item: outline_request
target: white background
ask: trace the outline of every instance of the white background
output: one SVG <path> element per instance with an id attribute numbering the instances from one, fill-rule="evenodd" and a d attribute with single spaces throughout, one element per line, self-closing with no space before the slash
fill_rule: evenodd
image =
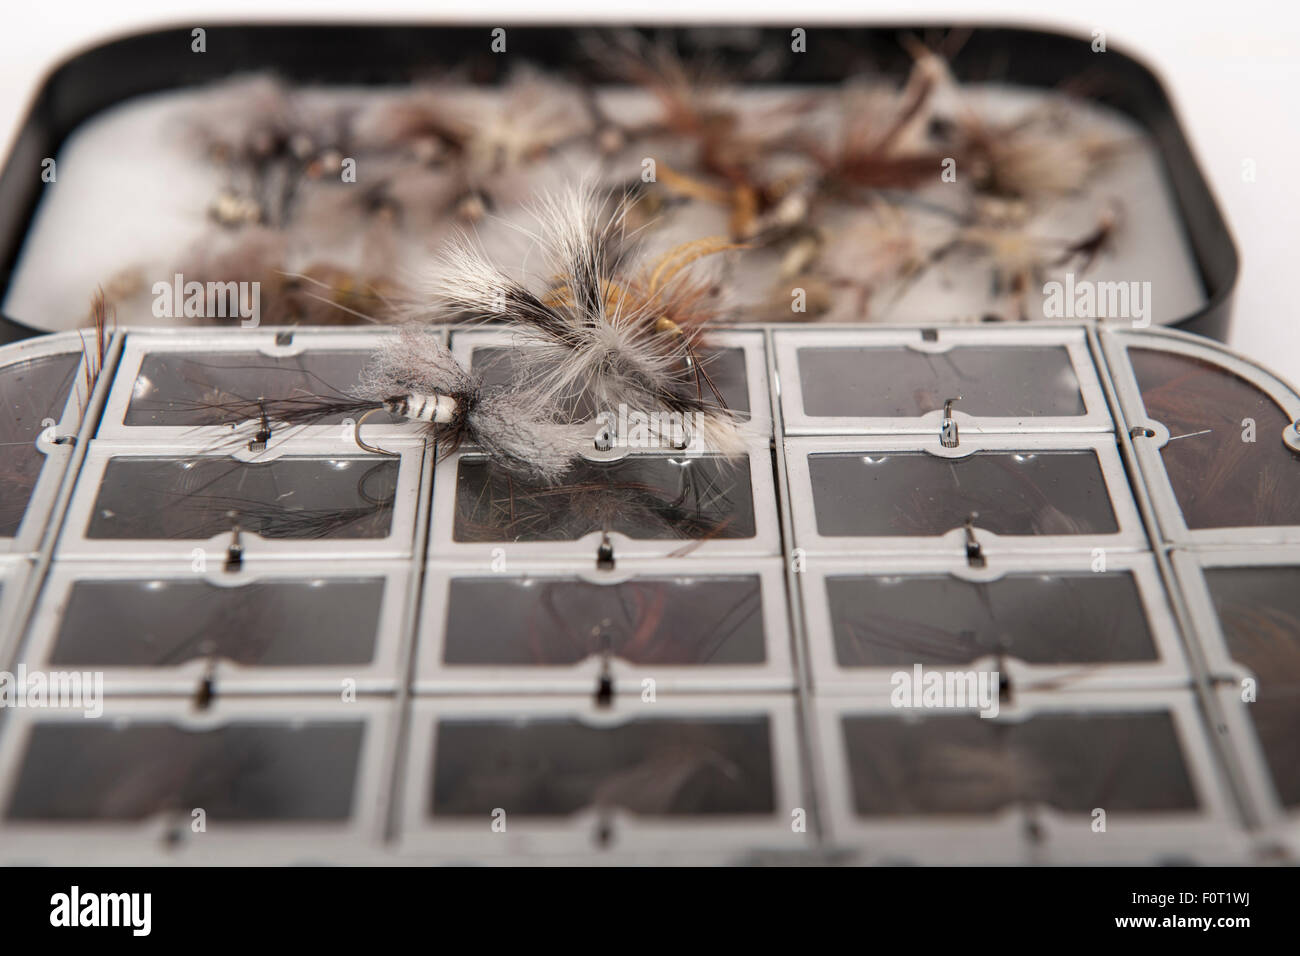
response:
<path id="1" fill-rule="evenodd" d="M 227 0 L 183 3 L 154 0 L 12 0 L 4 11 L 0 39 L 0 132 L 4 153 L 43 77 L 58 62 L 111 36 L 159 25 L 201 26 L 220 22 L 286 20 L 459 20 L 507 25 L 545 18 L 568 22 L 727 21 L 800 25 L 826 21 L 971 23 L 984 22 L 1063 28 L 1086 35 L 1104 29 L 1108 44 L 1134 54 L 1154 68 L 1166 84 L 1184 128 L 1234 232 L 1244 265 L 1237 288 L 1232 345 L 1292 382 L 1300 384 L 1300 311 L 1295 290 L 1300 281 L 1300 172 L 1294 165 L 1300 157 L 1300 4 L 1292 0 L 1235 0 L 1229 3 L 1102 0 L 1053 6 L 1031 2 L 936 2 L 909 0 L 892 4 L 784 0 L 656 0 L 652 3 L 582 0 L 480 3 L 383 0 Z M 1254 160 L 1256 181 L 1244 181 L 1243 161 Z"/>

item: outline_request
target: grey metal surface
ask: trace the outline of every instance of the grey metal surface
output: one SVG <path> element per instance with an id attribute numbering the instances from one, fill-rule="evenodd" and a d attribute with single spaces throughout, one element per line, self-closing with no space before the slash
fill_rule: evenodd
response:
<path id="1" fill-rule="evenodd" d="M 885 405 L 918 415 L 871 415 L 876 398 L 853 398 L 860 415 L 810 415 L 798 350 L 930 348 L 918 329 L 748 328 L 722 334 L 737 357 L 752 430 L 735 482 L 682 512 L 610 510 L 571 488 L 565 503 L 510 486 L 504 523 L 464 534 L 483 490 L 458 471 L 483 457 L 471 446 L 443 458 L 408 425 L 368 424 L 366 438 L 396 452 L 392 497 L 348 486 L 389 511 L 377 538 L 294 517 L 282 527 L 245 505 L 238 563 L 227 570 L 231 531 L 170 533 L 155 513 L 174 499 L 185 510 L 212 487 L 179 484 L 138 507 L 136 531 L 107 533 L 106 473 L 112 461 L 226 462 L 231 469 L 297 459 L 325 476 L 367 461 L 341 421 L 275 435 L 265 452 L 241 447 L 229 426 L 131 418 L 151 356 L 200 362 L 218 389 L 230 354 L 289 368 L 295 389 L 323 369 L 351 375 L 356 356 L 388 331 L 295 330 L 287 345 L 272 331 L 122 330 L 95 393 L 108 401 L 67 406 L 58 428 L 83 439 L 40 448 L 58 473 L 27 507 L 42 527 L 0 562 L 3 670 L 101 672 L 103 717 L 57 708 L 0 707 L 0 857 L 7 862 L 435 862 L 474 861 L 741 862 L 766 858 L 876 862 L 1249 862 L 1300 852 L 1300 826 L 1267 725 L 1292 692 L 1284 672 L 1264 675 L 1232 645 L 1215 599 L 1214 569 L 1283 569 L 1249 581 L 1260 607 L 1283 607 L 1287 568 L 1300 569 L 1298 526 L 1189 529 L 1158 449 L 1164 424 L 1148 415 L 1127 349 L 1136 347 L 1226 368 L 1294 423 L 1300 401 L 1281 381 L 1215 346 L 1174 333 L 1075 327 L 942 330 L 939 345 L 982 350 L 974 368 L 1000 369 L 997 350 L 1056 349 L 1041 408 L 1007 405 L 1007 383 L 972 389 L 990 411 L 955 409 L 956 441 L 945 443 L 935 402 L 886 387 Z M 330 822 L 294 820 L 309 807 L 271 767 L 282 734 L 323 722 L 357 723 L 365 739 L 356 760 L 324 757 L 347 811 Z M 117 776 L 124 793 L 86 819 L 87 804 L 33 799 L 89 779 L 92 731 L 61 730 L 60 756 L 42 752 L 43 728 L 148 726 L 170 744 L 124 750 Z M 914 666 L 1000 674 L 998 713 L 901 711 L 890 699 L 895 675 Z M 964 487 L 962 464 L 985 456 L 1085 458 L 1097 464 L 1082 483 L 1035 471 L 1022 495 L 1010 486 Z M 892 486 L 837 482 L 834 507 L 820 506 L 811 455 L 933 462 Z M 700 472 L 701 456 L 627 450 L 583 466 L 598 494 L 600 475 Z M 309 491 L 287 483 L 235 482 L 281 516 Z M 509 347 L 508 332 L 455 331 L 452 346 L 472 361 L 473 347 Z M 1261 434 L 1281 464 L 1300 464 L 1282 435 Z M 81 350 L 71 333 L 40 343 L 41 355 Z M 966 529 L 956 494 L 988 497 Z M 1242 699 L 1239 683 L 1262 678 L 1264 709 Z M 35 354 L 29 344 L 0 351 L 0 368 Z M 197 809 L 212 811 L 210 834 L 189 826 Z M 614 567 L 597 561 L 607 531 Z M 831 380 L 815 383 L 822 412 Z M 890 770 L 894 751 L 915 756 Z"/>

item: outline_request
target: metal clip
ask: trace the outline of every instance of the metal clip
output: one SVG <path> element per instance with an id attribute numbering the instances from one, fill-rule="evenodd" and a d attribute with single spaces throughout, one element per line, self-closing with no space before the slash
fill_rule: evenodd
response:
<path id="1" fill-rule="evenodd" d="M 241 533 L 239 524 L 235 521 L 232 526 L 231 535 L 231 542 L 227 549 L 224 570 L 228 572 L 238 571 L 242 565 L 244 550 L 241 540 Z M 237 516 L 232 512 L 227 515 L 233 519 Z"/>
<path id="2" fill-rule="evenodd" d="M 215 661 L 210 659 L 196 688 L 193 703 L 195 710 L 203 711 L 209 709 L 216 696 Z"/>
<path id="3" fill-rule="evenodd" d="M 600 624 L 593 627 L 593 633 L 599 638 L 601 647 L 601 663 L 595 689 L 594 702 L 596 707 L 605 709 L 612 708 L 614 700 L 614 682 L 611 666 L 612 645 L 609 630 L 611 623 L 609 619 L 604 619 Z"/>
<path id="4" fill-rule="evenodd" d="M 943 411 L 943 416 L 940 427 L 940 441 L 942 446 L 948 448 L 955 448 L 959 446 L 959 431 L 958 424 L 952 416 L 952 407 L 955 402 L 961 400 L 961 395 L 954 398 L 950 398 L 945 401 Z"/>
<path id="5" fill-rule="evenodd" d="M 259 411 L 260 427 L 248 444 L 249 450 L 253 452 L 264 452 L 272 436 L 272 429 L 263 402 L 263 398 L 259 397 L 258 402 Z"/>
<path id="6" fill-rule="evenodd" d="M 597 812 L 597 821 L 592 835 L 593 841 L 600 849 L 607 849 L 614 841 L 615 837 L 613 815 L 607 807 L 600 807 Z"/>
<path id="7" fill-rule="evenodd" d="M 974 533 L 974 523 L 979 514 L 973 512 L 967 518 L 964 526 L 966 541 L 966 554 L 968 565 L 973 568 L 983 568 L 986 564 L 986 560 L 982 552 L 982 547 Z"/>
<path id="8" fill-rule="evenodd" d="M 596 553 L 596 565 L 599 570 L 613 570 L 615 567 L 615 560 L 613 544 L 607 532 L 602 532 L 602 537 Z"/>

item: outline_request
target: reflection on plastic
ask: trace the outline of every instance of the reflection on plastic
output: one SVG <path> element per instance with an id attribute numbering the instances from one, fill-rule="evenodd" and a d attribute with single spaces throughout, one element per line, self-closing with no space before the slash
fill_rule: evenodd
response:
<path id="1" fill-rule="evenodd" d="M 0 471 L 0 537 L 13 537 L 21 524 L 32 492 L 46 459 L 35 445 L 47 419 L 60 420 L 82 358 L 80 352 L 36 358 L 0 368 Z"/>
<path id="2" fill-rule="evenodd" d="M 1118 529 L 1097 455 L 1090 451 L 1050 451 L 1017 453 L 982 451 L 965 458 L 947 459 L 920 452 L 868 454 L 832 452 L 808 456 L 818 531 L 823 536 L 938 536 L 964 525 L 971 513 L 977 513 L 976 527 L 1001 535 L 1069 535 L 1115 533 Z"/>
<path id="3" fill-rule="evenodd" d="M 631 581 L 601 586 L 576 578 L 508 579 L 497 577 L 451 579 L 443 662 L 454 665 L 570 665 L 605 654 L 639 665 L 717 665 L 762 663 L 765 657 L 760 580 L 755 576 L 728 576 L 655 578 L 640 576 Z"/>
<path id="4" fill-rule="evenodd" d="M 204 540 L 229 531 L 236 522 L 242 531 L 270 538 L 305 539 L 327 538 L 350 539 L 381 538 L 389 533 L 399 465 L 396 460 L 367 457 L 284 457 L 272 461 L 249 463 L 217 457 L 170 458 L 120 456 L 109 460 L 86 534 L 90 539 L 175 539 Z"/>
<path id="5" fill-rule="evenodd" d="M 1293 690 L 1283 695 L 1263 697 L 1245 706 L 1254 725 L 1279 802 L 1290 810 L 1300 806 L 1300 749 L 1296 745 L 1296 731 L 1300 724 L 1300 695 Z"/>
<path id="6" fill-rule="evenodd" d="M 1300 525 L 1300 455 L 1285 447 L 1280 436 L 1290 423 L 1284 412 L 1265 392 L 1229 371 L 1197 358 L 1167 351 L 1133 348 L 1128 351 L 1148 417 L 1166 426 L 1171 439 L 1159 452 L 1188 529 Z M 1243 440 L 1246 419 L 1254 421 L 1254 441 Z"/>
<path id="7" fill-rule="evenodd" d="M 470 816 L 488 820 L 494 808 L 505 807 L 512 816 L 569 816 L 587 808 L 620 809 L 641 816 L 682 816 L 774 813 L 775 788 L 767 717 L 747 717 L 647 718 L 608 728 L 593 727 L 571 718 L 518 718 L 444 719 L 439 722 L 429 812 L 434 816 Z"/>
<path id="8" fill-rule="evenodd" d="M 74 669 L 117 667 L 171 667 L 196 659 L 223 659 L 249 667 L 307 667 L 369 663 L 373 659 L 384 587 L 384 578 L 333 578 L 260 581 L 232 588 L 215 585 L 202 579 L 79 580 L 71 587 L 49 664 Z"/>
<path id="9" fill-rule="evenodd" d="M 1169 713 L 1044 713 L 1021 722 L 983 720 L 976 714 L 925 715 L 909 721 L 896 716 L 847 716 L 841 724 L 852 780 L 853 804 L 859 816 L 955 814 L 990 814 L 1015 805 L 1045 805 L 1067 813 L 1086 813 L 1103 806 L 1108 813 L 1195 810 L 1197 803 Z"/>
<path id="10" fill-rule="evenodd" d="M 946 575 L 895 577 L 867 576 L 837 576 L 826 579 L 837 662 L 843 667 L 909 667 L 915 664 L 965 664 L 983 656 L 1004 655 L 1033 664 L 1097 664 L 1155 660 L 1156 655 L 1135 580 L 1128 572 L 1052 572 L 1040 574 L 1016 574 L 985 582 L 970 582 Z"/>
<path id="11" fill-rule="evenodd" d="M 957 347 L 934 354 L 900 346 L 871 348 L 837 347 L 803 347 L 797 351 L 805 414 L 816 417 L 869 417 L 892 418 L 917 417 L 942 408 L 945 399 L 961 394 L 961 411 L 977 417 L 1071 417 L 1087 413 L 1067 348 L 1061 346 Z"/>
<path id="12" fill-rule="evenodd" d="M 364 351 L 321 351 L 306 351 L 290 356 L 269 356 L 259 352 L 233 353 L 150 353 L 143 358 L 124 420 L 126 426 L 207 426 L 237 423 L 224 407 L 229 403 L 316 397 L 344 399 L 358 383 L 360 374 L 370 355 Z M 339 424 L 342 415 L 321 418 L 319 424 Z"/>
<path id="13" fill-rule="evenodd" d="M 1232 659 L 1248 668 L 1260 682 L 1260 692 L 1280 690 L 1300 693 L 1300 566 L 1207 568 L 1204 574 Z"/>
<path id="14" fill-rule="evenodd" d="M 528 486 L 481 457 L 468 456 L 459 459 L 454 534 L 456 541 L 573 541 L 595 531 L 618 532 L 635 539 L 735 539 L 755 536 L 755 518 L 747 459 L 735 463 L 715 456 L 676 458 L 654 456 L 632 457 L 610 464 L 581 463 L 568 474 L 562 487 Z"/>
<path id="15" fill-rule="evenodd" d="M 361 722 L 237 722 L 211 730 L 190 730 L 154 720 L 131 721 L 126 727 L 107 718 L 100 722 L 39 722 L 32 728 L 6 817 L 20 821 L 142 821 L 163 813 L 189 815 L 192 808 L 204 808 L 210 825 L 216 822 L 345 820 L 350 816 L 364 730 Z"/>

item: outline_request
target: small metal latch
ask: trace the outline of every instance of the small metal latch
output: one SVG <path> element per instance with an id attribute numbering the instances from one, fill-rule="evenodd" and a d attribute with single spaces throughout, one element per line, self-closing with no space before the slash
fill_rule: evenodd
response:
<path id="1" fill-rule="evenodd" d="M 229 572 L 238 571 L 242 565 L 244 550 L 241 539 L 240 527 L 237 522 L 232 525 L 231 536 L 231 541 L 227 549 L 224 569 Z M 233 512 L 230 517 L 234 517 Z"/>
<path id="2" fill-rule="evenodd" d="M 592 629 L 593 634 L 598 637 L 600 645 L 601 662 L 594 695 L 595 707 L 608 709 L 614 705 L 614 682 L 611 665 L 612 645 L 610 634 L 611 620 L 605 619 Z"/>
<path id="3" fill-rule="evenodd" d="M 602 662 L 602 669 L 598 679 L 595 697 L 595 703 L 597 707 L 607 709 L 613 706 L 614 687 L 612 675 L 609 669 L 608 660 Z"/>
<path id="4" fill-rule="evenodd" d="M 971 513 L 966 520 L 964 527 L 966 539 L 966 554 L 968 565 L 974 568 L 981 568 L 986 566 L 986 560 L 982 552 L 982 547 L 974 534 L 974 522 L 978 517 L 978 513 Z"/>
<path id="5" fill-rule="evenodd" d="M 263 399 L 259 398 L 258 402 L 260 414 L 260 427 L 248 445 L 249 451 L 260 452 L 265 450 L 272 436 L 272 429 L 263 403 Z"/>
<path id="6" fill-rule="evenodd" d="M 196 710 L 208 710 L 216 696 L 215 663 L 210 661 L 196 688 L 193 704 Z"/>
<path id="7" fill-rule="evenodd" d="M 952 407 L 955 402 L 961 400 L 961 396 L 945 400 L 940 430 L 940 441 L 942 446 L 948 448 L 955 448 L 959 446 L 959 431 L 958 424 L 952 416 Z"/>
<path id="8" fill-rule="evenodd" d="M 597 846 L 603 849 L 608 848 L 614 842 L 614 825 L 612 816 L 608 808 L 599 808 L 598 817 L 593 834 L 593 840 Z"/>
<path id="9" fill-rule="evenodd" d="M 613 570 L 615 567 L 615 560 L 613 544 L 607 532 L 603 532 L 601 540 L 596 553 L 596 565 L 599 570 Z"/>

